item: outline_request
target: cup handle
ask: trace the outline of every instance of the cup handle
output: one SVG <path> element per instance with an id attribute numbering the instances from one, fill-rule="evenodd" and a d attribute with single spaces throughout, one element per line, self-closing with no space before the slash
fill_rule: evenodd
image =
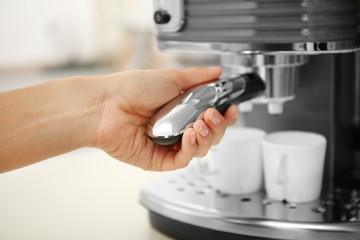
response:
<path id="1" fill-rule="evenodd" d="M 276 184 L 281 185 L 285 184 L 288 181 L 287 176 L 286 170 L 287 168 L 287 153 L 283 153 L 279 161 L 276 162 L 274 178 Z"/>

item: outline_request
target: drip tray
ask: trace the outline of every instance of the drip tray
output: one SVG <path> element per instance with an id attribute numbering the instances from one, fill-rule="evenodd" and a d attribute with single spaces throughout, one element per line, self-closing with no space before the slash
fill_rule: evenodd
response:
<path id="1" fill-rule="evenodd" d="M 207 229 L 253 237 L 280 239 L 338 239 L 342 238 L 349 239 L 360 239 L 360 204 L 359 191 L 336 189 L 333 199 L 324 199 L 302 204 L 273 201 L 267 198 L 264 191 L 243 195 L 231 195 L 222 193 L 214 189 L 210 177 L 204 177 L 198 173 L 196 168 L 190 167 L 173 172 L 143 187 L 140 196 L 141 203 L 153 213 L 183 223 Z"/>

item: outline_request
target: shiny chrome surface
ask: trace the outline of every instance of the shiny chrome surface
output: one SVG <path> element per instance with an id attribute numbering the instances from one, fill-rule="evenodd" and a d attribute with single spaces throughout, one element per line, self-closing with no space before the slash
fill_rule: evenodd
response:
<path id="1" fill-rule="evenodd" d="M 296 67 L 301 66 L 307 62 L 307 57 L 303 55 L 295 54 L 256 54 L 258 53 L 253 54 L 247 53 L 249 54 L 242 54 L 234 53 L 232 54 L 223 54 L 219 57 L 221 57 L 221 62 L 223 65 L 235 68 L 238 66 L 254 68 L 261 67 Z"/>
<path id="2" fill-rule="evenodd" d="M 188 167 L 159 179 L 143 187 L 140 197 L 141 203 L 150 210 L 167 217 L 183 222 L 201 227 L 238 234 L 269 239 L 305 240 L 312 239 L 321 240 L 360 239 L 360 200 L 358 191 L 351 192 L 348 199 L 342 199 L 337 202 L 329 200 L 322 200 L 301 204 L 294 204 L 283 202 L 278 202 L 267 199 L 264 192 L 242 195 L 229 195 L 220 193 L 214 189 L 210 177 L 201 175 L 196 168 Z M 334 205 L 343 205 L 335 211 Z"/>
<path id="3" fill-rule="evenodd" d="M 147 135 L 153 138 L 160 137 L 167 138 L 175 136 L 182 134 L 189 125 L 194 122 L 201 113 L 208 108 L 213 107 L 218 97 L 217 86 L 214 84 L 208 84 L 210 85 L 200 86 L 189 90 L 189 91 L 182 94 L 163 107 L 151 121 L 147 133 Z M 243 91 L 244 89 L 239 90 Z"/>
<path id="4" fill-rule="evenodd" d="M 150 121 L 146 134 L 154 141 L 160 144 L 172 144 L 178 141 L 180 139 L 173 139 L 180 135 L 198 119 L 205 110 L 213 107 L 223 113 L 230 105 L 246 101 L 259 95 L 265 90 L 265 85 L 262 80 L 256 74 L 250 73 L 227 79 L 222 79 L 216 82 L 198 86 L 188 90 L 164 106 Z"/>
<path id="5" fill-rule="evenodd" d="M 254 72 L 266 81 L 266 90 L 265 95 L 261 98 L 256 99 L 250 102 L 256 104 L 268 104 L 268 112 L 271 114 L 281 114 L 283 111 L 283 104 L 288 101 L 295 99 L 295 86 L 299 76 L 299 67 L 303 65 L 307 62 L 307 56 L 290 54 L 275 54 L 271 55 L 255 54 L 223 54 L 220 58 L 221 65 L 231 69 L 232 74 L 243 74 L 249 72 Z M 249 112 L 252 108 L 248 108 L 250 103 L 246 103 L 247 107 L 240 106 L 240 110 L 244 112 Z"/>

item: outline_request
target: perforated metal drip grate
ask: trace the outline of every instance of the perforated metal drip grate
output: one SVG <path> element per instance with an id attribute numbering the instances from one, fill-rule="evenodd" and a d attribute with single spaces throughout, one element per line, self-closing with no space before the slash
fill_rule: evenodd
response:
<path id="1" fill-rule="evenodd" d="M 168 196 L 163 200 L 172 201 L 178 205 L 189 206 L 195 209 L 220 214 L 224 216 L 262 218 L 277 220 L 308 222 L 313 222 L 332 221 L 330 207 L 335 206 L 332 204 L 323 205 L 324 201 L 319 200 L 314 202 L 303 204 L 299 204 L 289 203 L 285 201 L 280 202 L 267 199 L 264 192 L 259 192 L 251 194 L 241 195 L 234 195 L 223 193 L 215 189 L 209 177 L 204 177 L 198 174 L 195 169 L 188 171 L 182 171 L 154 185 Z"/>
<path id="2" fill-rule="evenodd" d="M 203 176 L 197 172 L 195 168 L 179 171 L 174 174 L 160 180 L 147 187 L 146 192 L 156 196 L 166 202 L 172 202 L 179 206 L 183 206 L 190 209 L 231 217 L 246 217 L 297 222 L 338 222 L 359 221 L 360 217 L 360 204 L 359 191 L 355 191 L 337 190 L 336 194 L 333 200 L 328 199 L 300 204 L 291 203 L 284 201 L 281 202 L 268 199 L 263 191 L 250 194 L 240 195 L 234 195 L 223 193 L 215 189 L 211 181 L 211 177 Z"/>
<path id="3" fill-rule="evenodd" d="M 264 191 L 249 194 L 239 195 L 226 194 L 216 190 L 213 185 L 211 176 L 204 176 L 198 172 L 196 168 L 187 168 L 168 175 L 149 184 L 142 189 L 141 196 L 141 203 L 151 211 L 194 225 L 215 229 L 221 226 L 221 230 L 232 232 L 250 232 L 252 236 L 257 236 L 255 228 L 262 232 L 266 228 L 268 232 L 273 228 L 281 227 L 285 239 L 292 239 L 289 234 L 305 229 L 309 234 L 304 236 L 313 238 L 318 236 L 322 231 L 333 234 L 337 237 L 348 236 L 342 234 L 355 234 L 360 237 L 360 206 L 359 191 L 337 189 L 333 199 L 322 199 L 312 202 L 299 204 L 275 201 L 267 198 Z M 277 234 L 278 239 L 283 239 Z M 266 235 L 271 233 L 260 233 Z"/>

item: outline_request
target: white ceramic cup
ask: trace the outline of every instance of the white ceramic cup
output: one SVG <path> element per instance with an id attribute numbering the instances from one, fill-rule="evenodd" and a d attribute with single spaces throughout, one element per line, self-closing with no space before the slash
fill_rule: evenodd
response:
<path id="1" fill-rule="evenodd" d="M 223 193 L 234 194 L 245 194 L 255 192 L 261 189 L 263 185 L 263 179 L 261 151 L 261 142 L 265 135 L 265 132 L 259 129 L 240 127 L 231 127 L 226 130 L 226 132 L 220 143 L 211 150 L 210 155 L 212 167 L 214 174 L 211 175 L 213 180 L 212 183 L 216 189 Z"/>
<path id="2" fill-rule="evenodd" d="M 280 201 L 284 200 L 295 203 L 308 202 L 318 199 L 321 193 L 322 180 L 323 174 L 326 145 L 326 138 L 322 135 L 310 132 L 294 131 L 284 131 L 280 132 L 275 132 L 267 135 L 262 142 L 265 182 L 266 191 L 269 198 Z"/>

